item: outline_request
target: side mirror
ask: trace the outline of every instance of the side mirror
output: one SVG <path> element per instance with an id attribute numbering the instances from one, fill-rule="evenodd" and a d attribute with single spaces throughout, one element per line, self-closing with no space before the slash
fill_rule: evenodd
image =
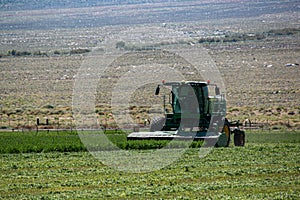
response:
<path id="1" fill-rule="evenodd" d="M 216 95 L 220 95 L 220 91 L 219 87 L 215 87 L 215 93 Z"/>
<path id="2" fill-rule="evenodd" d="M 155 92 L 155 95 L 158 95 L 160 91 L 160 89 L 159 85 L 158 85 Z"/>

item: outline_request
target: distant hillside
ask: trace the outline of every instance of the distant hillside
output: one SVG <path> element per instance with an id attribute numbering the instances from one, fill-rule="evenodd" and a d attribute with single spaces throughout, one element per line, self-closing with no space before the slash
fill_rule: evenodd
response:
<path id="1" fill-rule="evenodd" d="M 96 0 L 75 0 L 71 1 L 53 0 L 35 0 L 31 1 L 21 0 L 2 0 L 0 3 L 0 30 L 32 29 L 46 29 L 69 28 L 96 27 L 110 25 L 145 24 L 146 23 L 164 23 L 209 20 L 232 18 L 240 18 L 255 17 L 267 14 L 282 13 L 293 13 L 290 15 L 298 15 L 294 13 L 299 11 L 299 0 L 264 0 L 252 1 L 230 0 L 199 1 L 179 0 L 170 0 L 166 1 L 158 0 L 104 0 L 100 1 Z"/>
<path id="2" fill-rule="evenodd" d="M 72 8 L 93 7 L 97 6 L 120 5 L 125 5 L 144 4 L 163 3 L 167 2 L 170 3 L 187 2 L 191 0 L 170 0 L 166 1 L 162 0 L 70 0 L 72 1 L 64 0 L 36 0 L 30 1 L 30 3 L 26 0 L 1 0 L 0 3 L 0 10 L 23 10 L 50 9 L 57 8 L 55 9 Z M 223 1 L 227 1 L 225 0 L 220 0 Z"/>

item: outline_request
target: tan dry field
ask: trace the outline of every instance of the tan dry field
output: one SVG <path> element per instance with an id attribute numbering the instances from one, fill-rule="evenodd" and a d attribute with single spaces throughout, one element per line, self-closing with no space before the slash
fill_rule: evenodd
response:
<path id="1" fill-rule="evenodd" d="M 1 117 L 0 124 L 1 128 L 35 128 L 36 118 L 40 118 L 41 124 L 45 123 L 47 117 L 50 121 L 50 125 L 45 128 L 68 128 L 75 125 L 72 114 L 72 99 L 74 84 L 78 70 L 89 57 L 90 53 L 69 54 L 72 49 L 96 49 L 101 50 L 98 45 L 102 43 L 102 39 L 127 27 L 108 27 L 92 29 L 62 29 L 46 31 L 42 30 L 18 31 L 2 31 L 1 41 L 6 43 L 1 47 L 0 70 L 0 92 Z M 232 120 L 242 120 L 249 119 L 256 122 L 271 124 L 270 128 L 288 128 L 293 130 L 300 128 L 300 101 L 300 85 L 299 80 L 300 74 L 299 65 L 287 67 L 286 63 L 300 63 L 299 33 L 292 34 L 268 36 L 259 40 L 247 40 L 232 42 L 206 42 L 198 44 L 199 37 L 191 36 L 191 41 L 205 49 L 218 68 L 225 84 L 226 91 L 228 118 Z M 162 51 L 141 51 L 124 55 L 112 63 L 105 72 L 109 75 L 99 77 L 95 111 L 99 120 L 99 124 L 106 124 L 110 127 L 116 127 L 111 111 L 110 98 L 114 85 L 122 75 L 135 66 L 166 65 L 185 74 L 185 80 L 203 80 L 198 74 L 190 73 L 192 67 L 183 59 Z M 182 32 L 194 34 L 194 31 L 203 31 L 204 38 L 215 36 L 212 30 L 221 30 L 225 33 L 233 34 L 238 33 L 262 33 L 272 30 L 280 30 L 291 27 L 297 27 L 297 19 L 290 16 L 280 15 L 266 15 L 261 18 L 232 19 L 223 24 L 223 20 L 197 23 L 185 23 L 171 24 L 169 28 Z M 144 120 L 158 114 L 162 114 L 162 98 L 154 97 L 155 84 L 150 84 L 136 91 L 131 97 L 129 107 L 127 111 L 136 123 L 143 124 Z M 23 56 L 7 56 L 6 52 L 11 51 L 13 46 L 19 51 L 29 51 L 33 55 Z M 182 39 L 178 37 L 176 47 L 180 47 Z M 263 23 L 264 20 L 269 20 L 268 24 Z M 155 44 L 163 44 L 158 40 Z M 10 34 L 14 35 L 11 37 L 4 36 Z M 238 22 L 244 20 L 242 24 Z"/>

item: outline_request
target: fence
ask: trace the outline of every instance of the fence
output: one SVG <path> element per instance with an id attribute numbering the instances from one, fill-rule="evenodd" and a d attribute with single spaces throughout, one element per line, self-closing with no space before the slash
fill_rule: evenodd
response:
<path id="1" fill-rule="evenodd" d="M 262 123 L 256 122 L 252 122 L 249 120 L 245 120 L 244 125 L 243 123 L 243 128 L 246 130 L 250 130 L 248 131 L 255 130 L 270 130 L 270 126 L 269 123 Z"/>

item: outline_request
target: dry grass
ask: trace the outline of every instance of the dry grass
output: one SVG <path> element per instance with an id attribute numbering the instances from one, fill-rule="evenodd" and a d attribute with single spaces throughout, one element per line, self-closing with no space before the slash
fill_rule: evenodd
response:
<path id="1" fill-rule="evenodd" d="M 299 103 L 298 98 L 300 94 L 298 78 L 300 73 L 298 67 L 284 67 L 285 63 L 297 62 L 297 49 L 289 49 L 273 48 L 267 50 L 248 48 L 248 44 L 240 44 L 238 49 L 224 50 L 220 47 L 212 45 L 208 46 L 210 55 L 215 61 L 224 79 L 227 91 L 228 109 L 228 118 L 243 120 L 249 118 L 256 121 L 291 127 L 299 127 Z M 60 119 L 61 127 L 68 127 L 71 123 L 68 119 L 72 118 L 72 96 L 74 80 L 77 71 L 85 57 L 81 55 L 64 56 L 38 57 L 6 57 L 1 59 L 0 65 L 2 69 L 1 74 L 1 84 L 2 126 L 14 126 L 34 125 L 36 117 L 40 117 L 42 122 L 47 116 L 55 127 L 59 117 Z M 102 78 L 99 82 L 96 113 L 98 113 L 100 124 L 114 124 L 113 118 L 109 104 L 113 84 L 133 65 L 130 61 L 135 61 L 143 55 L 127 55 L 112 64 L 106 72 L 112 76 Z M 138 123 L 142 124 L 145 118 L 151 118 L 152 114 L 162 112 L 162 107 L 155 108 L 152 106 L 161 103 L 162 99 L 154 96 L 155 85 L 151 84 L 137 90 L 133 95 L 130 101 L 129 113 Z M 185 66 L 184 61 L 169 58 L 165 55 L 168 59 L 156 58 L 157 61 L 171 67 L 178 66 Z M 229 44 L 227 48 L 233 48 L 233 44 Z M 194 80 L 194 76 L 187 79 Z M 147 56 L 155 58 L 155 55 Z"/>
<path id="2" fill-rule="evenodd" d="M 72 123 L 72 96 L 75 77 L 84 60 L 87 59 L 88 53 L 71 55 L 66 53 L 78 48 L 85 49 L 92 49 L 108 35 L 124 29 L 124 27 L 101 27 L 103 28 L 79 29 L 60 29 L 48 32 L 43 30 L 26 31 L 25 37 L 22 31 L 4 31 L 1 40 L 6 42 L 0 49 L 2 55 L 14 48 L 19 51 L 39 52 L 46 53 L 41 55 L 19 56 L 1 56 L 0 61 L 0 83 L 1 127 L 19 127 L 23 126 L 34 127 L 37 116 L 43 121 L 48 117 L 54 128 L 60 121 L 60 127 L 69 127 Z M 285 63 L 300 63 L 299 56 L 300 51 L 299 40 L 299 32 L 292 35 L 269 35 L 265 39 L 235 42 L 217 43 L 208 43 L 202 44 L 207 50 L 219 69 L 226 85 L 228 106 L 228 118 L 244 120 L 248 118 L 261 122 L 267 122 L 275 126 L 284 126 L 299 129 L 300 123 L 299 115 L 300 107 L 299 99 L 300 93 L 299 77 L 300 75 L 299 66 L 285 67 Z M 188 74 L 192 70 L 186 61 L 167 52 L 141 52 L 124 55 L 114 62 L 110 66 L 105 72 L 108 76 L 102 77 L 99 81 L 96 108 L 100 124 L 114 125 L 114 121 L 111 111 L 110 102 L 112 89 L 120 77 L 134 66 L 145 65 L 143 66 L 163 65 L 179 71 L 186 75 L 186 80 L 202 79 L 199 74 Z M 210 35 L 217 29 L 234 33 L 261 33 L 273 30 L 280 30 L 288 26 L 288 22 L 292 24 L 291 18 L 281 14 L 274 14 L 245 19 L 243 24 L 236 19 L 224 20 L 215 20 L 192 23 L 169 24 L 169 28 L 186 32 L 203 32 L 205 36 Z M 162 111 L 162 106 L 157 105 L 163 100 L 154 96 L 155 84 L 150 84 L 136 90 L 131 97 L 128 112 L 138 123 L 142 124 L 145 118 L 149 118 Z M 199 41 L 199 35 L 195 37 L 191 36 L 191 41 Z M 274 16 L 276 16 L 276 21 L 270 21 Z M 5 36 L 14 33 L 12 38 Z M 269 23 L 265 24 L 260 21 L 269 21 Z M 297 21 L 293 24 L 297 28 Z M 156 44 L 163 44 L 159 40 Z M 83 37 L 87 32 L 89 36 Z M 177 41 L 183 41 L 179 37 Z"/>

